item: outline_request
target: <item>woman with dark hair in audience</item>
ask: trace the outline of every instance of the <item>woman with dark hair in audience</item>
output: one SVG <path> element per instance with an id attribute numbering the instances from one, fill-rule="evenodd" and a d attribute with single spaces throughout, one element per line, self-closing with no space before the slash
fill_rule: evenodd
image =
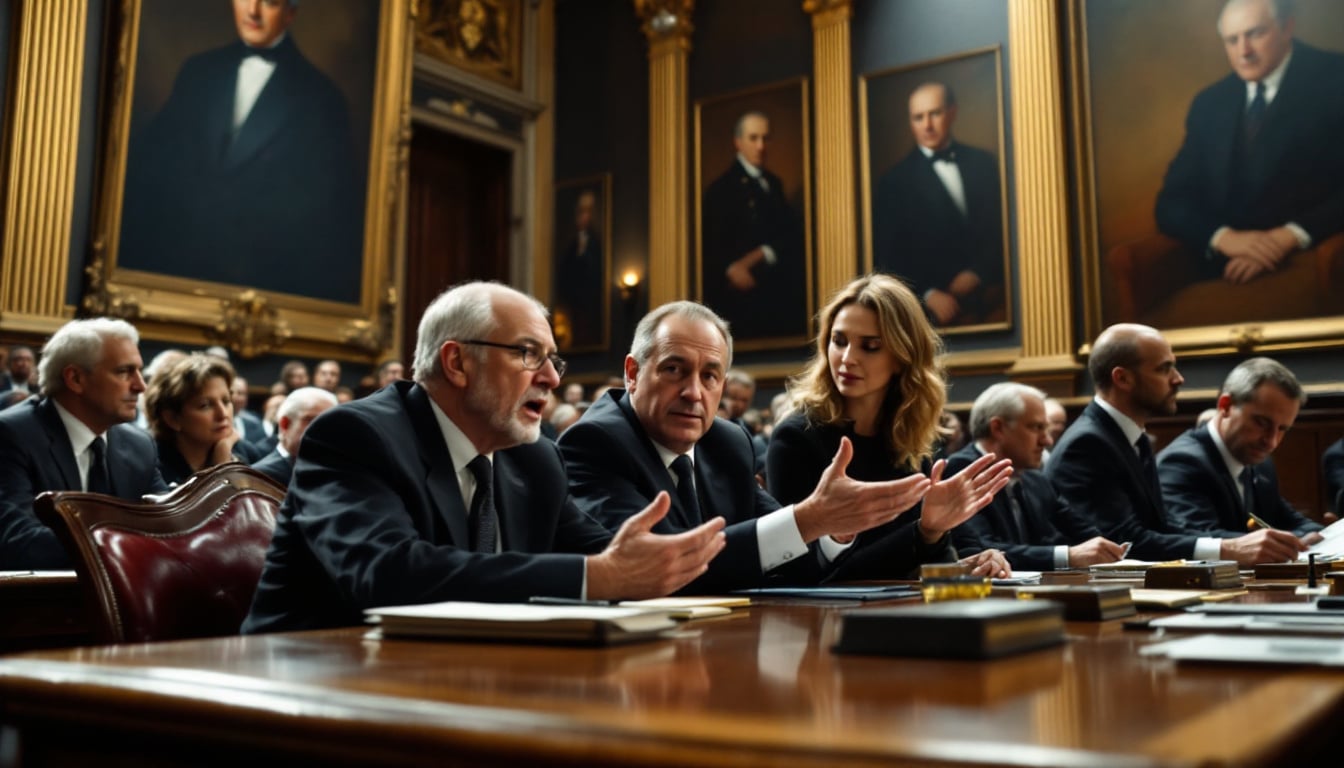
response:
<path id="1" fill-rule="evenodd" d="M 939 424 L 945 403 L 946 380 L 937 359 L 942 343 L 931 326 L 917 297 L 898 279 L 881 273 L 857 279 L 841 290 L 820 313 L 815 355 L 804 371 L 788 382 L 792 412 L 775 426 L 768 448 L 766 476 L 770 494 L 783 504 L 796 503 L 809 495 L 845 437 L 853 444 L 853 456 L 845 474 L 862 481 L 887 481 L 924 471 L 934 483 L 922 501 L 885 526 L 860 534 L 854 546 L 858 547 L 896 526 L 918 524 L 925 549 L 923 563 L 956 558 L 947 533 L 987 504 L 1011 476 L 1010 462 L 988 455 L 952 478 L 943 479 L 944 461 L 931 462 L 942 431 Z M 988 550 L 970 559 L 976 574 L 1006 577 L 1009 566 L 998 550 Z"/>
<path id="2" fill-rule="evenodd" d="M 165 482 L 171 485 L 180 484 L 196 472 L 220 463 L 249 458 L 233 455 L 236 446 L 241 449 L 240 436 L 234 427 L 230 387 L 235 373 L 229 363 L 213 356 L 195 353 L 156 373 L 147 391 L 145 401 L 150 428 L 157 442 L 159 468 Z"/>

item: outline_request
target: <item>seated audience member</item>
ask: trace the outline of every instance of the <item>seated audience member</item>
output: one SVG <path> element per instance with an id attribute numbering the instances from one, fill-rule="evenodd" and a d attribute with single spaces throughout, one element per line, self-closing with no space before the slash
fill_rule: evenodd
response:
<path id="1" fill-rule="evenodd" d="M 1285 559 L 1287 553 L 1302 547 L 1296 536 L 1285 531 L 1261 530 L 1237 538 L 1203 537 L 1188 532 L 1168 516 L 1146 426 L 1148 419 L 1175 413 L 1177 392 L 1184 380 L 1176 368 L 1176 359 L 1167 340 L 1156 330 L 1144 325 L 1120 324 L 1105 329 L 1094 343 L 1087 366 L 1097 395 L 1054 447 L 1045 472 L 1073 512 L 1094 523 L 1111 541 L 1132 542 L 1130 556 L 1144 560 L 1201 559 L 1235 560 L 1243 565 Z"/>
<path id="2" fill-rule="evenodd" d="M 534 596 L 600 599 L 646 599 L 675 591 L 699 575 L 723 546 L 722 520 L 712 520 L 677 536 L 656 536 L 649 531 L 668 511 L 668 497 L 662 494 L 613 535 L 578 509 L 567 492 L 564 467 L 555 444 L 538 440 L 542 401 L 559 383 L 565 364 L 558 356 L 546 309 L 532 297 L 494 283 L 469 283 L 449 289 L 428 306 L 418 328 L 413 382 L 401 381 L 366 398 L 330 410 L 311 425 L 304 438 L 244 633 L 361 624 L 367 608 L 448 600 L 525 601 Z"/>
<path id="3" fill-rule="evenodd" d="M 158 466 L 163 479 L 170 485 L 181 484 L 197 471 L 229 461 L 249 461 L 242 453 L 244 443 L 234 426 L 231 387 L 233 369 L 227 362 L 217 357 L 198 353 L 187 356 L 167 369 L 158 372 L 149 386 L 145 399 L 148 418 L 158 451 Z"/>
<path id="4" fill-rule="evenodd" d="M 1273 528 L 1293 532 L 1308 546 L 1319 539 L 1320 524 L 1305 517 L 1280 496 L 1276 469 L 1270 456 L 1294 422 L 1306 396 L 1293 373 L 1283 365 L 1265 356 L 1240 362 L 1229 374 L 1218 397 L 1216 413 L 1207 426 L 1193 428 L 1178 437 L 1158 455 L 1158 471 L 1168 514 L 1174 522 L 1193 532 L 1230 537 L 1242 536 L 1251 527 L 1248 523 L 1253 517 Z M 1282 561 L 1296 556 L 1299 547 L 1285 544 L 1279 552 L 1268 555 Z"/>
<path id="5" fill-rule="evenodd" d="M 298 360 L 291 360 L 283 364 L 279 379 L 272 388 L 272 393 L 284 395 L 299 388 L 310 385 L 310 379 L 308 370 L 305 364 Z"/>
<path id="6" fill-rule="evenodd" d="M 1123 547 L 1103 537 L 1093 523 L 1077 518 L 1055 492 L 1048 479 L 1040 471 L 1044 451 L 1052 444 L 1043 391 L 1017 383 L 1001 383 L 990 386 L 975 401 L 969 419 L 972 442 L 948 458 L 948 473 L 958 472 L 989 452 L 1011 460 L 1015 474 L 1007 487 L 985 508 L 953 531 L 953 540 L 959 555 L 968 555 L 989 547 L 1002 550 L 1015 570 L 1052 570 L 1113 562 L 1121 558 Z"/>
<path id="7" fill-rule="evenodd" d="M 742 426 L 715 416 L 732 356 L 732 340 L 725 321 L 705 306 L 682 300 L 654 309 L 638 323 L 625 365 L 625 391 L 611 390 L 558 440 L 570 475 L 570 489 L 582 508 L 611 527 L 621 524 L 662 491 L 674 496 L 673 510 L 657 527 L 668 532 L 689 529 L 714 515 L 728 520 L 726 549 L 690 591 L 715 591 L 752 586 L 765 582 L 816 583 L 826 577 L 852 578 L 843 566 L 845 544 L 816 544 L 823 537 L 851 537 L 888 522 L 921 500 L 931 483 L 920 475 L 879 483 L 863 483 L 844 475 L 853 451 L 847 440 L 833 452 L 834 459 L 816 472 L 821 479 L 807 497 L 783 507 L 757 484 L 754 453 L 749 435 Z M 889 578 L 908 572 L 926 557 L 926 545 L 910 524 L 900 538 L 883 544 L 875 558 Z M 934 544 L 943 544 L 945 529 L 932 536 Z M 946 511 L 959 522 L 958 510 Z"/>
<path id="8" fill-rule="evenodd" d="M 752 405 L 756 390 L 756 383 L 749 373 L 740 369 L 730 369 L 725 375 L 725 380 L 719 415 L 747 429 L 752 438 L 753 448 L 756 453 L 756 471 L 759 476 L 765 473 L 765 458 L 768 445 L 766 439 L 750 428 L 745 419 L 746 414 Z"/>
<path id="9" fill-rule="evenodd" d="M 390 359 L 380 364 L 376 372 L 376 388 L 380 389 L 396 381 L 404 379 L 404 366 L 402 362 L 394 359 Z"/>
<path id="10" fill-rule="evenodd" d="M 554 430 L 554 440 L 562 434 L 580 418 L 582 414 L 576 405 L 567 402 L 557 403 L 548 419 Z"/>
<path id="11" fill-rule="evenodd" d="M 322 389 L 310 386 L 301 388 L 287 395 L 278 410 L 278 442 L 271 452 L 252 464 L 252 467 L 271 477 L 287 487 L 292 476 L 294 464 L 302 437 L 313 420 L 323 412 L 337 405 L 337 399 L 333 394 Z"/>
<path id="12" fill-rule="evenodd" d="M 341 368 L 338 361 L 328 359 L 319 362 L 313 371 L 312 380 L 312 385 L 334 393 L 340 385 L 341 373 Z"/>
<path id="13" fill-rule="evenodd" d="M 236 375 L 230 387 L 234 416 L 234 422 L 235 428 L 245 441 L 254 446 L 259 446 L 266 442 L 267 434 L 260 416 L 248 409 L 249 390 L 247 381 L 244 377 Z M 259 451 L 260 455 L 265 455 L 266 451 Z"/>
<path id="14" fill-rule="evenodd" d="M 333 391 L 339 403 L 346 403 L 355 399 L 354 391 L 350 388 L 342 385 L 343 386 L 337 386 Z"/>
<path id="15" fill-rule="evenodd" d="M 945 463 L 932 461 L 947 386 L 938 359 L 942 345 L 915 294 L 896 277 L 878 274 L 858 278 L 840 290 L 819 313 L 815 352 L 803 371 L 788 382 L 791 411 L 776 425 L 769 444 L 766 477 L 771 494 L 783 503 L 799 503 L 825 475 L 839 450 L 852 452 L 843 474 L 858 481 L 927 482 L 927 492 L 898 506 L 903 515 L 876 529 L 859 532 L 841 567 L 846 578 L 902 578 L 911 576 L 919 564 L 956 559 L 949 532 L 987 503 L 1007 483 L 1011 470 L 1008 462 L 985 458 L 955 478 L 944 478 Z M 976 574 L 1005 576 L 1009 567 L 1001 552 L 986 550 L 972 559 Z M 822 548 L 833 546 L 823 539 Z"/>
<path id="16" fill-rule="evenodd" d="M 70 560 L 53 532 L 34 517 L 33 500 L 42 491 L 86 490 L 138 501 L 143 494 L 164 492 L 167 487 L 156 468 L 154 443 L 143 431 L 128 423 L 135 418 L 137 397 L 144 390 L 137 330 L 126 321 L 101 318 L 71 321 L 55 332 L 45 346 L 37 371 L 41 395 L 0 413 L 0 570 L 69 569 Z"/>
<path id="17" fill-rule="evenodd" d="M 273 449 L 279 438 L 278 416 L 280 408 L 287 396 L 287 392 L 279 394 L 271 394 L 265 402 L 262 415 L 263 427 L 267 434 L 267 441 L 260 444 L 268 450 Z"/>
<path id="18" fill-rule="evenodd" d="M 1068 419 L 1066 410 L 1061 402 L 1054 398 L 1047 397 L 1044 402 L 1048 427 L 1048 433 L 1052 444 L 1057 443 L 1062 436 L 1068 424 Z"/>
<path id="19" fill-rule="evenodd" d="M 1322 468 L 1328 501 L 1334 514 L 1344 516 L 1344 437 L 1329 447 L 1323 455 L 1322 460 Z"/>
<path id="20" fill-rule="evenodd" d="M 572 382 L 564 387 L 561 402 L 576 405 L 584 399 L 584 388 L 581 382 Z"/>
<path id="21" fill-rule="evenodd" d="M 35 366 L 35 358 L 33 350 L 26 346 L 15 346 L 10 349 L 6 364 L 7 371 L 0 382 L 0 393 L 17 392 L 25 394 L 34 394 L 37 390 L 36 383 L 31 379 Z"/>
<path id="22" fill-rule="evenodd" d="M 949 456 L 959 451 L 967 445 L 968 439 L 966 429 L 961 419 L 953 410 L 943 410 L 939 418 L 939 424 L 942 431 L 942 436 L 936 453 L 945 457 Z"/>

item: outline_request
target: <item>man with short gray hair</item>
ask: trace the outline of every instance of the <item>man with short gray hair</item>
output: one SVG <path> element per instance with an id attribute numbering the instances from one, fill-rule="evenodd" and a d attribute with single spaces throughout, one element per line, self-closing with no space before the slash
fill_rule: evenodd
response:
<path id="1" fill-rule="evenodd" d="M 971 443 L 948 458 L 947 472 L 953 475 L 989 452 L 1012 461 L 1014 472 L 1008 486 L 986 508 L 953 531 L 953 539 L 959 555 L 967 555 L 991 548 L 1002 550 L 1015 570 L 1051 570 L 1082 567 L 1115 561 L 1124 555 L 1124 547 L 1105 538 L 1095 524 L 1077 517 L 1059 496 L 1040 469 L 1044 450 L 1053 444 L 1049 434 L 1044 392 L 1031 386 L 1010 382 L 991 385 L 976 399 L 970 415 Z"/>
<path id="2" fill-rule="evenodd" d="M 1238 364 L 1228 375 L 1217 401 L 1216 414 L 1206 426 L 1193 428 L 1176 438 L 1158 457 L 1158 469 L 1168 514 L 1188 531 L 1232 537 L 1263 526 L 1297 534 L 1307 546 L 1320 539 L 1321 524 L 1305 517 L 1280 496 L 1276 470 L 1271 455 L 1294 422 L 1306 396 L 1292 371 L 1268 357 L 1255 357 Z M 1279 559 L 1286 559 L 1295 553 L 1287 551 Z"/>
<path id="3" fill-rule="evenodd" d="M 311 422 L 324 411 L 337 405 L 337 399 L 335 395 L 320 387 L 310 386 L 298 389 L 286 396 L 278 411 L 277 443 L 275 449 L 254 463 L 252 467 L 275 479 L 280 485 L 288 486 L 301 440 Z"/>
<path id="4" fill-rule="evenodd" d="M 33 510 L 34 497 L 45 490 L 86 490 L 138 501 L 144 494 L 168 490 L 157 468 L 157 453 L 150 435 L 128 423 L 136 417 L 137 397 L 145 390 L 137 329 L 121 319 L 98 318 L 71 321 L 54 333 L 45 346 L 37 372 L 41 395 L 0 413 L 0 570 L 69 569 L 69 557 L 52 530 L 38 521 Z"/>

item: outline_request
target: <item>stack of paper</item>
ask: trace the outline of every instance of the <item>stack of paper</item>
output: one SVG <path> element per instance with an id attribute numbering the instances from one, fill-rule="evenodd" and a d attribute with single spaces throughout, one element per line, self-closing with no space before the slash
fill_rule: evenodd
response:
<path id="1" fill-rule="evenodd" d="M 1168 642 L 1153 644 L 1139 650 L 1142 655 L 1167 657 L 1178 661 L 1225 662 L 1248 664 L 1270 664 L 1315 665 L 1335 667 L 1344 666 L 1344 644 L 1337 639 L 1218 634 L 1202 634 Z"/>
<path id="2" fill-rule="evenodd" d="M 1132 559 L 1123 559 L 1112 563 L 1100 564 L 1090 566 L 1088 570 L 1093 580 L 1144 580 L 1147 570 L 1157 565 L 1183 564 L 1182 560 L 1172 561 L 1165 563 Z"/>
<path id="3" fill-rule="evenodd" d="M 476 603 L 470 602 L 442 602 L 430 604 L 376 608 L 365 611 L 369 621 L 379 624 L 383 636 L 406 636 L 472 640 L 500 640 L 592 645 L 603 645 L 654 638 L 677 625 L 667 611 L 622 607 Z"/>
<path id="4" fill-rule="evenodd" d="M 636 601 L 624 601 L 618 604 L 622 607 L 664 611 L 674 619 L 694 619 L 727 615 L 735 608 L 749 607 L 751 602 L 749 597 L 665 597 Z"/>

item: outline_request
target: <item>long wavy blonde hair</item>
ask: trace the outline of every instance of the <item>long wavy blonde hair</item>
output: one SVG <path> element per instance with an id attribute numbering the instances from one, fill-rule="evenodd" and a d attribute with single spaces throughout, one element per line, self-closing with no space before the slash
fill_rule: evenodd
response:
<path id="1" fill-rule="evenodd" d="M 828 353 L 830 337 L 838 312 L 853 303 L 875 312 L 884 346 L 900 365 L 900 372 L 891 378 L 878 417 L 878 435 L 882 435 L 893 464 L 917 470 L 923 460 L 930 457 L 940 433 L 939 418 L 946 402 L 946 381 L 940 360 L 942 341 L 927 319 L 918 297 L 900 280 L 887 274 L 876 273 L 858 278 L 839 291 L 817 316 L 816 352 L 803 371 L 787 383 L 792 403 L 810 422 L 819 425 L 837 425 L 848 421 L 844 413 L 844 402 L 831 373 Z"/>

